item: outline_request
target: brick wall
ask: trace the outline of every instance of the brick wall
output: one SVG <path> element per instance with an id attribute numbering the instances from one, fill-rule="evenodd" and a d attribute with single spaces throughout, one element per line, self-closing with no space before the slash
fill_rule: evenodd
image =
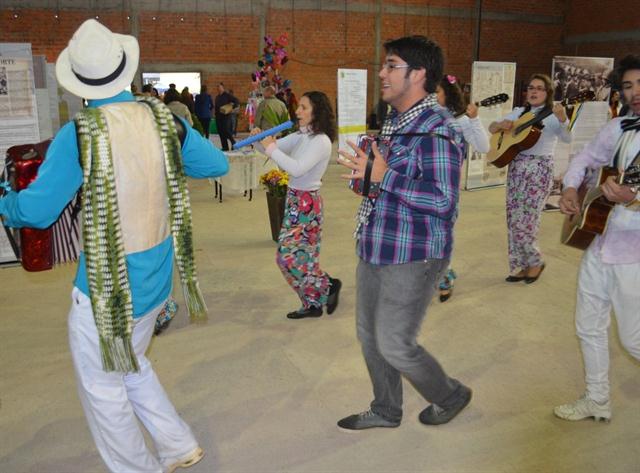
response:
<path id="1" fill-rule="evenodd" d="M 569 0 L 568 4 L 566 24 L 566 31 L 567 35 L 628 30 L 636 29 L 640 28 L 640 20 L 637 1 L 631 0 L 618 1 L 610 0 L 600 0 L 596 3 L 591 0 Z"/>
<path id="2" fill-rule="evenodd" d="M 99 11 L 100 20 L 115 32 L 138 35 L 141 47 L 141 70 L 159 63 L 167 67 L 178 65 L 203 72 L 202 79 L 212 89 L 221 80 L 242 99 L 251 89 L 250 70 L 255 66 L 262 46 L 261 29 L 276 37 L 286 31 L 291 39 L 288 48 L 290 60 L 284 69 L 284 76 L 292 80 L 294 89 L 298 94 L 311 89 L 324 90 L 334 101 L 336 94 L 336 68 L 366 68 L 369 72 L 369 108 L 378 99 L 372 96 L 377 79 L 376 28 L 377 1 L 348 2 L 350 11 L 320 6 L 315 10 L 273 8 L 255 13 L 234 11 L 226 16 L 207 12 L 179 11 L 136 11 L 129 20 L 125 11 Z M 533 72 L 550 72 L 552 56 L 559 54 L 609 56 L 617 57 L 638 46 L 638 41 L 613 41 L 588 44 L 566 44 L 567 37 L 637 28 L 637 16 L 625 14 L 619 3 L 607 0 L 598 3 L 598 10 L 607 15 L 593 15 L 593 2 L 586 0 L 510 0 L 484 0 L 480 45 L 480 60 L 517 62 L 517 78 L 520 82 Z M 447 58 L 446 71 L 460 77 L 464 82 L 469 81 L 475 46 L 475 0 L 384 0 L 381 6 L 384 13 L 380 23 L 380 41 L 406 34 L 424 34 L 433 38 L 442 46 Z M 57 20 L 54 9 L 15 8 L 0 10 L 0 42 L 31 42 L 34 54 L 46 55 L 48 61 L 53 62 L 76 28 L 86 19 L 97 14 L 94 10 L 60 10 Z M 354 5 L 362 11 L 353 11 Z"/>
<path id="3" fill-rule="evenodd" d="M 626 0 L 622 1 L 602 0 L 596 3 L 589 0 L 569 0 L 565 28 L 566 43 L 563 50 L 566 55 L 599 57 L 613 57 L 617 59 L 631 53 L 640 55 L 640 20 L 637 0 Z M 635 32 L 635 38 L 611 39 L 607 38 L 621 32 Z"/>
<path id="4" fill-rule="evenodd" d="M 59 18 L 55 19 L 55 10 L 33 9 L 22 9 L 14 11 L 6 10 L 0 10 L 0 42 L 26 42 L 32 44 L 33 55 L 45 55 L 48 62 L 54 62 L 58 55 L 67 44 L 74 31 L 87 19 L 95 16 L 85 11 L 66 11 L 60 12 Z M 116 33 L 131 34 L 130 22 L 122 12 L 100 13 L 99 21 Z M 18 18 L 13 17 L 15 12 Z"/>

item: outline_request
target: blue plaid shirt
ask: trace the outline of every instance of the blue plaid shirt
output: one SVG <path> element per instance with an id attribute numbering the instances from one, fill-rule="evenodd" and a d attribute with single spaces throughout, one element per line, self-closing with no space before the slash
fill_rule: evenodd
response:
<path id="1" fill-rule="evenodd" d="M 463 160 L 463 138 L 460 128 L 447 110 L 436 105 L 425 108 L 415 118 L 394 131 L 396 133 L 433 133 L 442 136 L 393 136 L 383 150 L 388 169 L 381 183 L 382 192 L 376 200 L 374 209 L 361 229 L 357 247 L 357 255 L 368 263 L 381 265 L 388 264 L 400 264 L 436 258 L 442 259 L 451 257 L 453 242 L 453 227 L 457 214 L 457 203 L 459 194 L 460 171 Z M 401 116 L 394 112 L 388 119 L 397 122 L 412 112 L 411 108 Z"/>

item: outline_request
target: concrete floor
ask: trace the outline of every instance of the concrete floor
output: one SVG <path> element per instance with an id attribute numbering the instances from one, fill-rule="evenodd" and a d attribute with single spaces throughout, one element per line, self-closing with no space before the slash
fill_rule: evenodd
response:
<path id="1" fill-rule="evenodd" d="M 324 180 L 326 219 L 321 259 L 324 269 L 344 282 L 341 304 L 335 314 L 312 320 L 288 321 L 283 315 L 299 306 L 296 297 L 286 285 L 274 263 L 275 245 L 270 239 L 264 191 L 257 191 L 253 203 L 239 195 L 226 195 L 223 203 L 215 202 L 208 181 L 191 181 L 199 275 L 211 316 L 207 326 L 190 326 L 182 309 L 170 328 L 153 342 L 149 354 L 157 372 L 180 413 L 192 427 L 207 455 L 191 472 L 639 472 L 640 367 L 622 352 L 612 323 L 611 375 L 614 416 L 611 424 L 560 421 L 552 416 L 552 406 L 574 399 L 583 392 L 582 365 L 573 324 L 576 273 L 581 253 L 559 244 L 560 213 L 544 214 L 541 238 L 548 268 L 534 285 L 503 283 L 507 272 L 504 188 L 462 193 L 453 264 L 459 275 L 453 299 L 443 304 L 434 299 L 423 327 L 421 342 L 437 356 L 447 371 L 474 389 L 474 401 L 453 423 L 437 427 L 422 426 L 416 417 L 426 404 L 405 382 L 405 417 L 398 429 L 345 434 L 334 423 L 343 416 L 367 409 L 371 396 L 370 383 L 354 333 L 354 276 L 356 261 L 351 233 L 357 200 L 340 179 L 341 167 L 332 164 Z M 43 273 L 28 273 L 19 268 L 0 269 L 0 399 L 0 472 L 101 472 L 105 470 L 93 444 L 78 401 L 67 343 L 66 319 L 74 267 L 70 266 Z"/>

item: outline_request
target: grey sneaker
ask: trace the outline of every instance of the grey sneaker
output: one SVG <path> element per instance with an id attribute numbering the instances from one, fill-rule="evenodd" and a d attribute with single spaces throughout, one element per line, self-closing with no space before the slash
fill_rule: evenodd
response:
<path id="1" fill-rule="evenodd" d="M 369 409 L 370 410 L 357 414 L 351 415 L 342 419 L 337 422 L 338 427 L 342 430 L 351 432 L 361 430 L 372 428 L 394 428 L 400 426 L 400 421 L 392 421 L 385 418 Z"/>
<path id="2" fill-rule="evenodd" d="M 429 425 L 438 425 L 447 423 L 455 417 L 469 404 L 472 397 L 472 390 L 465 386 L 461 386 L 462 394 L 457 403 L 446 408 L 440 406 L 436 404 L 431 404 L 419 414 L 419 419 L 421 423 Z"/>
<path id="3" fill-rule="evenodd" d="M 609 400 L 603 403 L 598 403 L 585 395 L 579 399 L 572 403 L 562 405 L 554 407 L 554 414 L 559 418 L 566 420 L 575 421 L 587 418 L 592 418 L 596 421 L 601 420 L 609 423 L 611 416 L 611 408 Z"/>

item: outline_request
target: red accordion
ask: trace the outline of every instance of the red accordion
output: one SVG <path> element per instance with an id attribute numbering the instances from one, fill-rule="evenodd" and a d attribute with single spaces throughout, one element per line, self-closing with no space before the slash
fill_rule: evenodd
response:
<path id="1" fill-rule="evenodd" d="M 47 229 L 21 228 L 10 233 L 14 240 L 14 248 L 18 249 L 19 255 L 23 268 L 28 271 L 41 271 L 51 269 L 55 264 L 77 260 L 80 246 L 80 234 L 78 218 L 80 207 L 79 197 L 77 195 L 65 208 L 56 222 Z M 52 140 L 47 140 L 40 143 L 14 146 L 8 149 L 6 158 L 5 167 L 6 180 L 10 182 L 12 189 L 18 192 L 24 189 L 36 178 L 39 167 L 44 160 L 46 151 Z"/>

